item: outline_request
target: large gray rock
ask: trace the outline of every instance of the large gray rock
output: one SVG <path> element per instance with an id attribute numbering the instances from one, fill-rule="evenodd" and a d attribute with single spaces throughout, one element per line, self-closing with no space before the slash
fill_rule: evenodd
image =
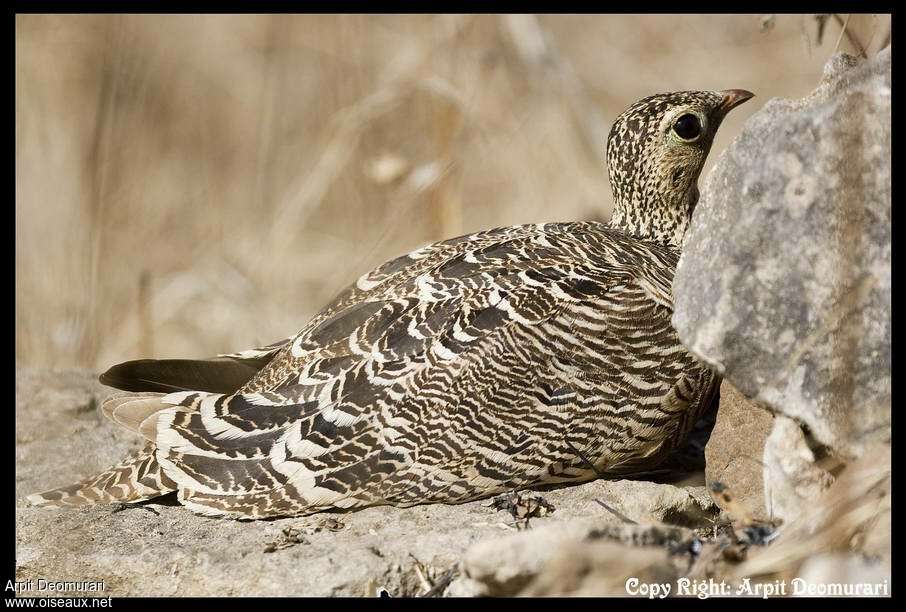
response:
<path id="1" fill-rule="evenodd" d="M 827 64 L 822 84 L 803 100 L 772 100 L 746 122 L 743 132 L 721 156 L 704 185 L 674 282 L 676 306 L 673 322 L 683 342 L 748 396 L 806 426 L 809 442 L 847 460 L 859 456 L 868 444 L 890 439 L 891 385 L 891 60 L 889 48 L 871 60 L 860 62 L 849 56 L 838 54 Z"/>

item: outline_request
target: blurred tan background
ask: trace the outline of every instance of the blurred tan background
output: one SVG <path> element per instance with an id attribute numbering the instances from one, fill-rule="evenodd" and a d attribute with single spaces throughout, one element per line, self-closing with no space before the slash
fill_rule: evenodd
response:
<path id="1" fill-rule="evenodd" d="M 671 90 L 744 88 L 756 92 L 756 99 L 732 113 L 721 129 L 710 162 L 738 132 L 745 118 L 773 97 L 801 97 L 814 88 L 833 50 L 874 52 L 889 43 L 890 16 L 739 15 L 717 16 L 536 16 L 65 16 L 19 15 L 16 30 L 16 351 L 18 366 L 105 368 L 116 361 L 141 357 L 200 357 L 252 347 L 289 336 L 346 284 L 382 261 L 432 241 L 488 227 L 555 220 L 610 218 L 611 196 L 604 165 L 604 142 L 614 116 L 640 97 Z"/>

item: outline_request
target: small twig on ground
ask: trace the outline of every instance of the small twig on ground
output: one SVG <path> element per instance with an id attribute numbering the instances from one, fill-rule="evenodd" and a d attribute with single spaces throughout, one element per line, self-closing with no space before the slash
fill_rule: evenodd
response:
<path id="1" fill-rule="evenodd" d="M 604 502 L 598 499 L 594 499 L 594 501 L 625 523 L 637 525 L 637 522 L 627 517 L 614 508 L 610 506 Z"/>
<path id="2" fill-rule="evenodd" d="M 425 575 L 424 566 L 411 552 L 407 555 L 412 558 L 415 563 L 413 567 L 421 585 L 425 592 L 426 593 L 431 591 L 434 586 Z"/>
<path id="3" fill-rule="evenodd" d="M 123 503 L 120 503 L 113 509 L 112 514 L 118 513 L 126 510 L 137 509 L 141 509 L 152 513 L 158 516 L 160 515 L 158 511 L 153 508 L 149 506 Z"/>
<path id="4" fill-rule="evenodd" d="M 422 586 L 426 593 L 431 591 L 433 587 L 431 583 L 426 577 L 419 564 L 414 566 L 414 568 L 417 576 Z"/>
<path id="5" fill-rule="evenodd" d="M 577 448 L 566 438 L 566 443 L 575 454 L 590 468 L 594 471 L 597 476 L 603 478 L 604 474 Z M 604 502 L 596 498 L 594 501 L 619 518 L 624 522 L 631 524 L 638 524 Z"/>
<path id="6" fill-rule="evenodd" d="M 431 589 L 419 597 L 439 597 L 447 587 L 451 583 L 458 573 L 457 568 L 451 568 L 442 574 Z"/>

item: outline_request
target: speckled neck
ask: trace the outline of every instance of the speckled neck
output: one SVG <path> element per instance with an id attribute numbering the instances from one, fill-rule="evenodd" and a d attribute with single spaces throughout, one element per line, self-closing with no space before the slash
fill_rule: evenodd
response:
<path id="1" fill-rule="evenodd" d="M 699 198 L 698 185 L 693 185 L 677 201 L 667 202 L 661 197 L 653 199 L 644 206 L 639 203 L 616 201 L 613 213 L 609 225 L 627 234 L 638 238 L 660 242 L 681 249 L 687 231 L 691 221 L 691 217 Z"/>

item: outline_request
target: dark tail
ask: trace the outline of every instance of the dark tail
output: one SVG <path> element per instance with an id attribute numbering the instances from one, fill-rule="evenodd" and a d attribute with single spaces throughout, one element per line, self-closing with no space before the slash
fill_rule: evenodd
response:
<path id="1" fill-rule="evenodd" d="M 130 361 L 115 365 L 98 377 L 102 384 L 126 391 L 171 393 L 181 391 L 203 391 L 215 393 L 231 394 L 237 391 L 250 380 L 274 358 L 294 337 L 290 337 L 265 346 L 202 360 L 180 359 L 152 360 L 148 359 Z"/>
<path id="2" fill-rule="evenodd" d="M 101 384 L 127 391 L 138 392 L 146 391 L 168 393 L 180 391 L 205 391 L 215 393 L 231 394 L 238 390 L 272 359 L 273 355 L 250 359 L 237 359 L 230 357 L 220 357 L 204 360 L 175 359 L 159 360 L 145 359 L 125 362 L 114 366 L 99 376 Z"/>

